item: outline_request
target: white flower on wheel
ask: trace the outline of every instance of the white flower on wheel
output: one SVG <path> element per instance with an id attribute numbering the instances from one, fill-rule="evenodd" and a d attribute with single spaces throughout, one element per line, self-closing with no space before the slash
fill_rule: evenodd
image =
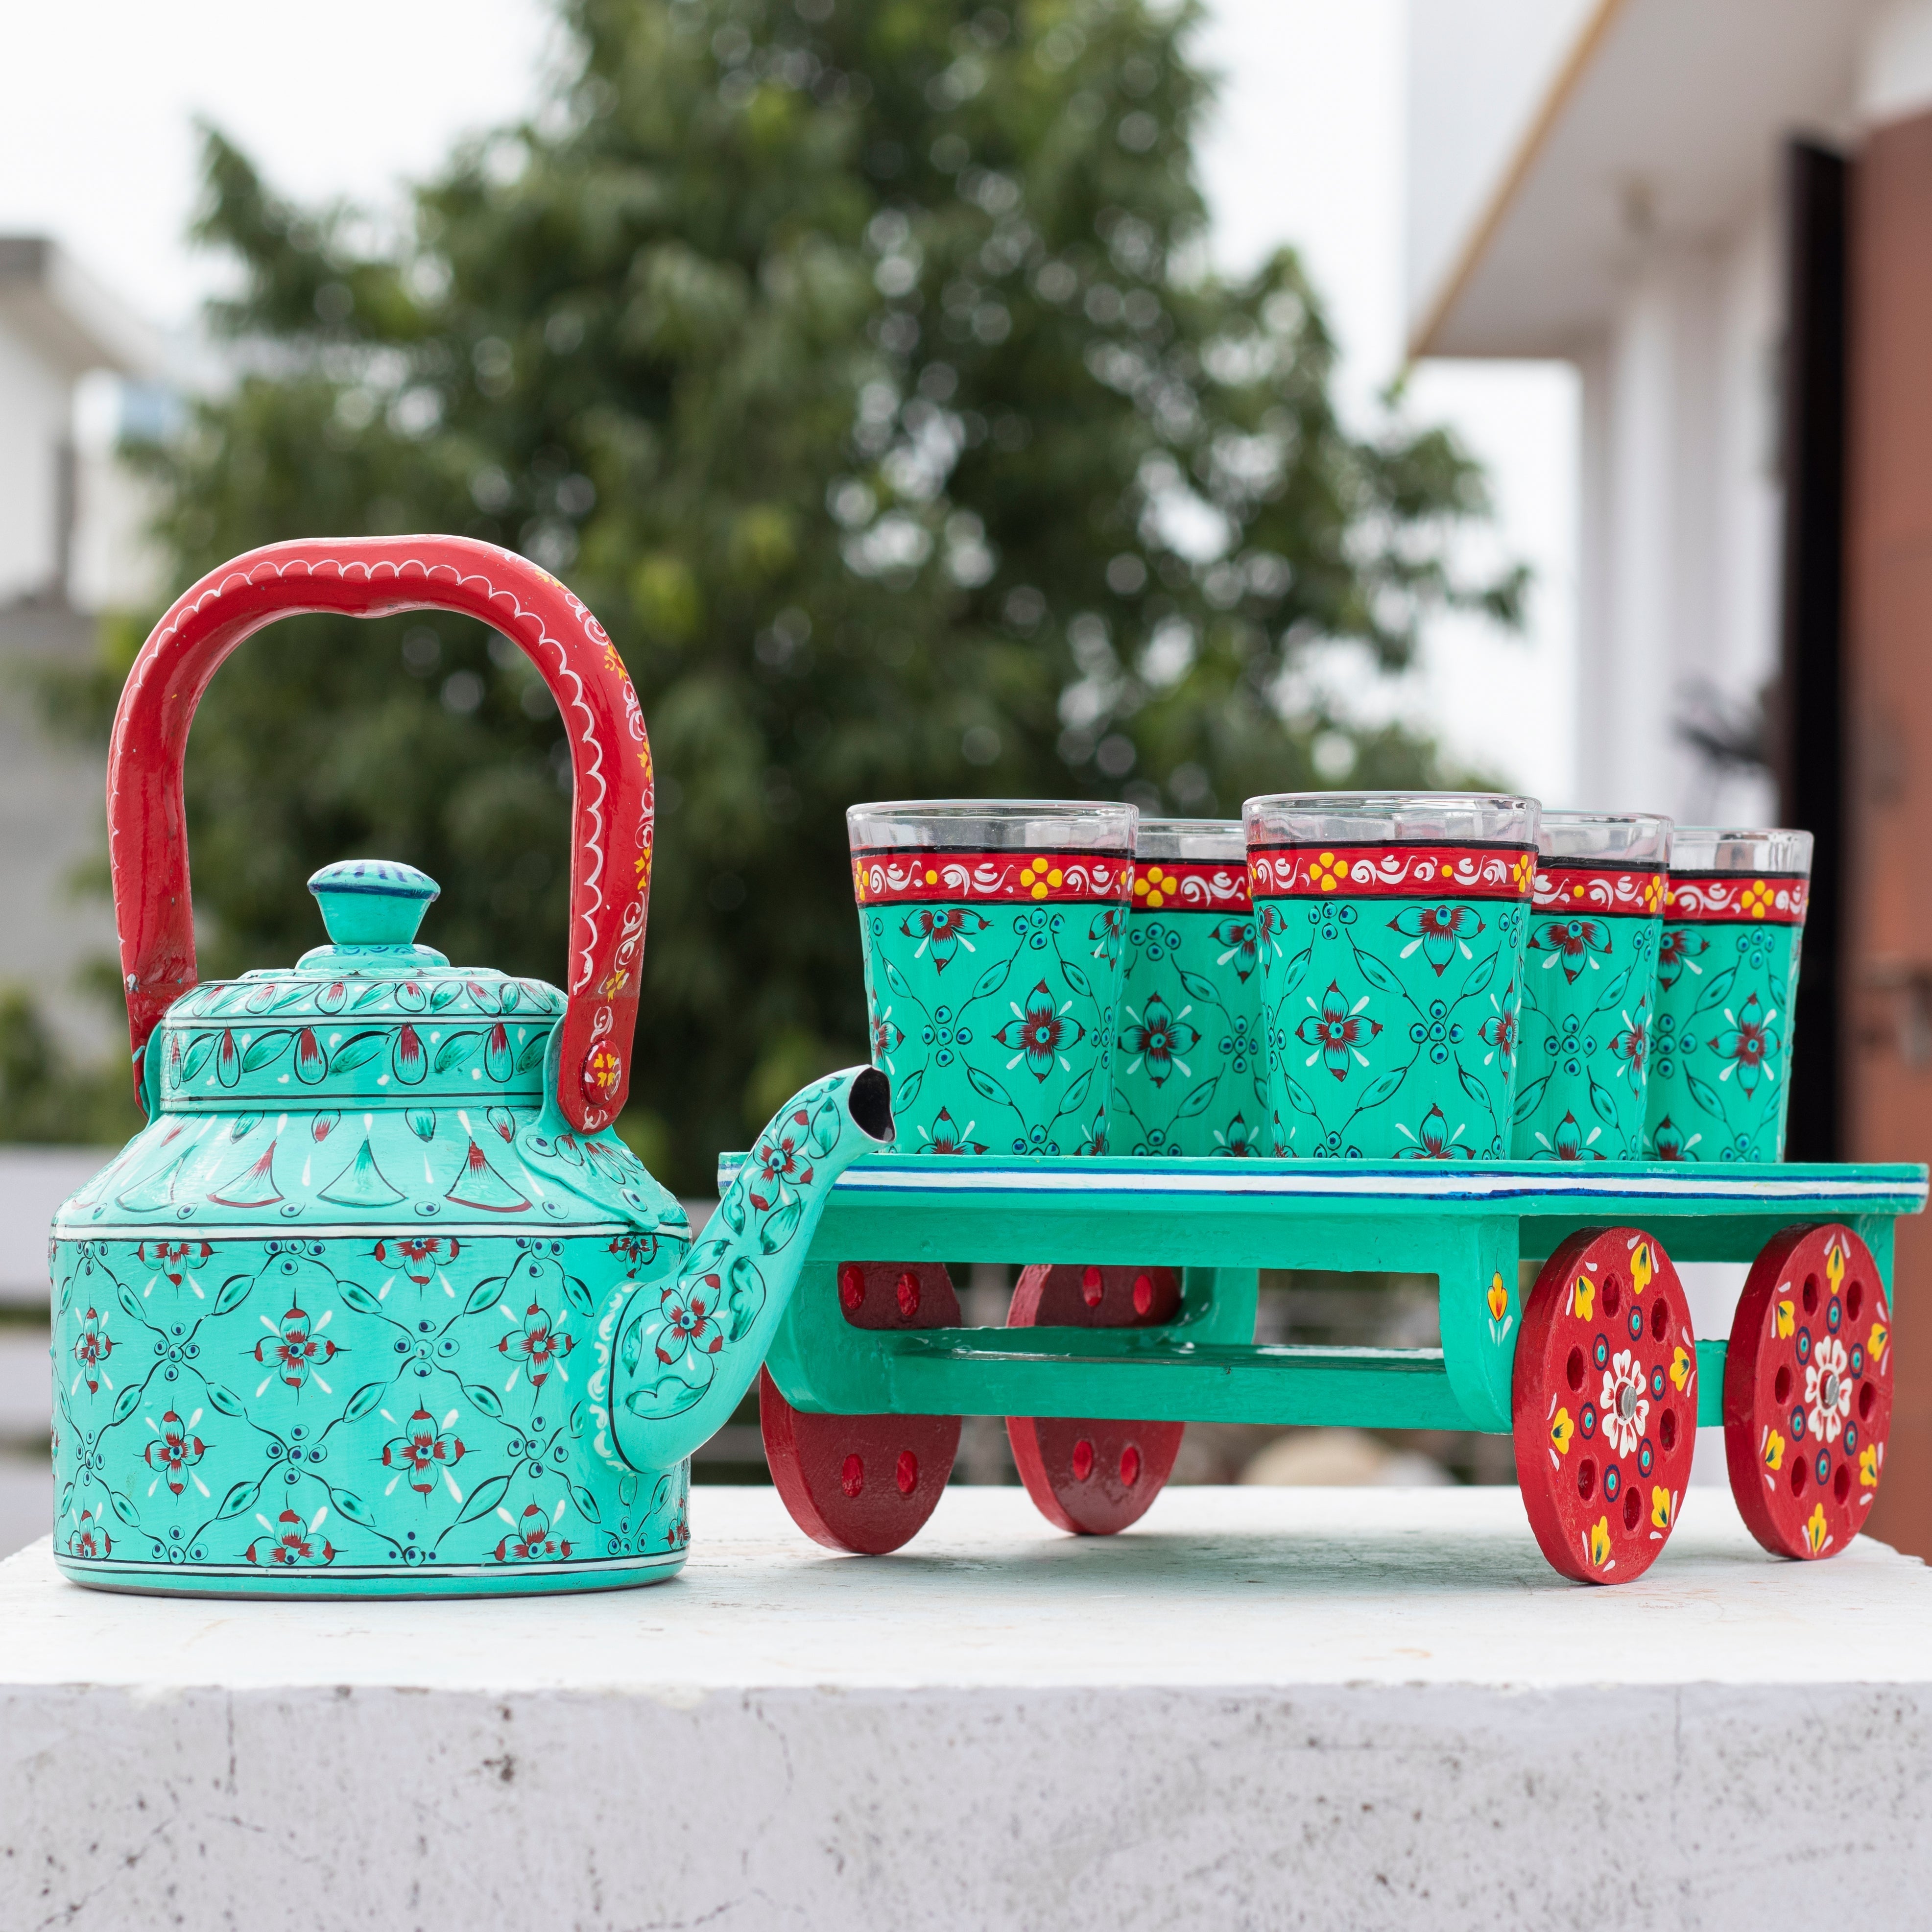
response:
<path id="1" fill-rule="evenodd" d="M 1620 1456 L 1634 1454 L 1644 1430 L 1649 1406 L 1642 1371 L 1629 1350 L 1617 1353 L 1604 1376 L 1600 1406 L 1604 1434 Z"/>
<path id="2" fill-rule="evenodd" d="M 1844 1342 L 1828 1335 L 1816 1343 L 1810 1364 L 1807 1367 L 1804 1398 L 1809 1410 L 1808 1421 L 1810 1430 L 1828 1443 L 1835 1442 L 1842 1427 L 1850 1418 L 1852 1396 L 1852 1386 L 1846 1373 L 1849 1361 Z"/>

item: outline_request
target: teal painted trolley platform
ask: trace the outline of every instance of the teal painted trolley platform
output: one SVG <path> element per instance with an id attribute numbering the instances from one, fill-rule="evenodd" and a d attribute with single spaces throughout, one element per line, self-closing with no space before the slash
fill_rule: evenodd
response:
<path id="1" fill-rule="evenodd" d="M 964 1414 L 1009 1417 L 1022 1474 L 1048 1516 L 1073 1530 L 1124 1528 L 1159 1492 L 1186 1420 L 1511 1432 L 1532 1525 L 1557 1568 L 1587 1580 L 1627 1581 L 1653 1561 L 1675 1523 L 1697 1426 L 1725 1426 L 1734 1491 L 1760 1541 L 1791 1556 L 1829 1555 L 1851 1540 L 1877 1486 L 1890 1412 L 1892 1223 L 1925 1204 L 1928 1170 L 1918 1166 L 1470 1163 L 875 1155 L 863 1156 L 837 1181 L 766 1359 L 763 1418 L 775 1477 L 802 1526 L 835 1547 L 884 1550 L 907 1540 L 936 1503 Z M 1433 1274 L 1438 1278 L 1441 1348 L 1406 1350 L 1257 1344 L 1258 1271 L 1266 1268 Z M 1694 1337 L 1674 1261 L 1754 1263 L 1729 1338 Z M 945 1264 L 1030 1258 L 1005 1329 L 961 1327 Z M 740 1186 L 740 1156 L 724 1158 L 720 1191 Z M 1533 1289 L 1519 1290 L 1522 1261 L 1541 1264 Z"/>

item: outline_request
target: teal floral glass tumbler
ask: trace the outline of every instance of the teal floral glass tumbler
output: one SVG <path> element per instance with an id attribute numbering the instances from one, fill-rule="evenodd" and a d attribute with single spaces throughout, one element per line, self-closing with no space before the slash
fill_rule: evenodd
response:
<path id="1" fill-rule="evenodd" d="M 1125 979 L 1116 1056 L 1108 1147 L 1117 1154 L 1241 1157 L 1265 1152 L 1266 1074 L 1260 1027 L 1260 975 L 1243 830 L 1240 821 L 1141 818 L 1137 834 L 1132 904 L 1126 924 Z"/>
<path id="2" fill-rule="evenodd" d="M 1504 1158 L 1509 1146 L 1527 907 L 1534 881 L 1539 806 L 1529 798 L 1484 794 L 1286 794 L 1248 800 L 1244 814 L 1261 959 L 1272 1148 L 1277 1155 L 1444 1160 Z"/>
<path id="3" fill-rule="evenodd" d="M 1646 1112 L 1647 1154 L 1659 1160 L 1774 1162 L 1783 1159 L 1792 1037 L 1792 1021 L 1812 853 L 1812 835 L 1800 830 L 1678 827 L 1674 833 L 1658 952 L 1655 1018 Z"/>
<path id="4" fill-rule="evenodd" d="M 1511 1148 L 1515 1158 L 1560 1160 L 1636 1160 L 1643 1157 L 1645 1106 L 1658 939 L 1672 822 L 1660 815 L 1563 812 L 1544 814 L 1538 832 L 1539 856 L 1524 968 L 1518 1093 Z"/>
<path id="5" fill-rule="evenodd" d="M 1131 805 L 1029 801 L 910 801 L 855 806 L 848 812 L 854 892 L 860 916 L 873 1062 L 892 1079 L 896 1151 L 939 1154 L 1095 1154 L 1106 1152 L 1137 814 Z"/>

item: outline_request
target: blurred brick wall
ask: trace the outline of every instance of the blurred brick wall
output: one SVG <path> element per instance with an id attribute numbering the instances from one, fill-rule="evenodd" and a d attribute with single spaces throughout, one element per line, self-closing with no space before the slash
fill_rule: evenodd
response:
<path id="1" fill-rule="evenodd" d="M 1846 925 L 1846 1101 L 1849 1158 L 1932 1161 L 1932 113 L 1882 127 L 1869 136 L 1856 166 L 1852 202 L 1846 629 L 1850 900 Z M 1922 1216 L 1898 1224 L 1894 1420 L 1882 1489 L 1868 1527 L 1876 1536 L 1922 1556 L 1932 1556 L 1932 1220 Z"/>

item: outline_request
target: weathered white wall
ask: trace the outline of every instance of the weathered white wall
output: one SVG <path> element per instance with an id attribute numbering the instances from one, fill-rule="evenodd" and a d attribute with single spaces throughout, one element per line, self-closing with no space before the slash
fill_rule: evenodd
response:
<path id="1" fill-rule="evenodd" d="M 1749 706 L 1774 673 L 1778 656 L 1780 487 L 1775 472 L 1778 431 L 1776 373 L 1781 321 L 1777 225 L 1768 194 L 1728 235 L 1713 242 L 1661 242 L 1644 252 L 1606 336 L 1579 351 L 1584 381 L 1579 739 L 1581 802 L 1588 807 L 1662 809 L 1684 823 L 1763 820 L 1774 804 L 1767 780 L 1716 773 L 1678 735 L 1677 723 L 1706 692 L 1734 710 Z"/>
<path id="2" fill-rule="evenodd" d="M 1066 1538 L 1048 1528 L 1016 1489 L 951 1489 L 918 1543 L 883 1560 L 832 1556 L 790 1527 L 770 1490 L 696 1491 L 689 1564 L 679 1581 L 608 1596 L 491 1603 L 202 1604 L 105 1595 L 57 1582 L 44 1544 L 0 1569 L 0 1924 L 117 1932 L 151 1927 L 637 1928 L 1682 1928 L 1919 1924 L 1932 1880 L 1932 1580 L 1922 1565 L 1863 1540 L 1822 1564 L 1779 1563 L 1751 1544 L 1724 1495 L 1697 1495 L 1654 1568 L 1623 1588 L 1579 1588 L 1542 1564 L 1515 1496 L 1502 1490 L 1172 1490 L 1120 1538 Z"/>

